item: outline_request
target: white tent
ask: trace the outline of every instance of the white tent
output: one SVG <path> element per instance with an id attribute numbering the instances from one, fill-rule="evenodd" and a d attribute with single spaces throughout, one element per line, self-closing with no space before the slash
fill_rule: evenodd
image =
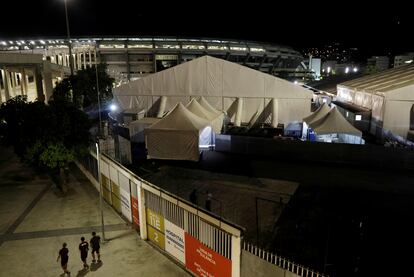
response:
<path id="1" fill-rule="evenodd" d="M 314 121 L 310 123 L 310 127 L 314 130 L 317 135 L 317 141 L 332 142 L 350 143 L 357 144 L 365 144 L 362 138 L 362 132 L 357 129 L 345 119 L 335 106 L 324 116 L 318 120 Z"/>
<path id="2" fill-rule="evenodd" d="M 215 133 L 220 133 L 223 125 L 224 114 L 222 113 L 215 113 L 212 111 L 210 111 L 205 108 L 199 104 L 195 98 L 193 98 L 187 105 L 187 109 L 196 115 L 209 121 Z"/>
<path id="3" fill-rule="evenodd" d="M 274 100 L 276 122 L 286 124 L 293 121 L 299 121 L 310 112 L 312 91 L 271 75 L 228 61 L 208 56 L 204 56 L 125 84 L 114 89 L 114 97 L 124 109 L 136 107 L 150 111 L 154 104 L 162 106 L 167 112 L 179 102 L 187 103 L 192 98 L 204 97 L 214 108 L 224 112 L 232 108 L 233 104 L 237 100 L 236 114 L 231 118 L 237 126 L 242 122 L 248 122 L 259 110 L 263 110 L 270 101 Z M 166 101 L 160 101 L 162 96 L 168 97 Z"/>
<path id="4" fill-rule="evenodd" d="M 303 117 L 303 121 L 309 124 L 322 118 L 327 114 L 329 113 L 330 109 L 328 105 L 324 103 L 316 110 L 316 111 L 304 118 Z"/>
<path id="5" fill-rule="evenodd" d="M 414 64 L 413 64 L 387 70 L 342 83 L 337 86 L 337 100 L 371 110 L 371 133 L 376 135 L 378 130 L 385 129 L 403 138 L 407 138 L 407 133 L 410 128 L 410 114 L 414 104 Z"/>
<path id="6" fill-rule="evenodd" d="M 188 160 L 199 161 L 199 151 L 200 147 L 210 146 L 211 144 L 212 129 L 208 121 L 190 112 L 185 106 L 179 103 L 166 116 L 144 130 L 146 145 L 148 152 L 148 158 L 163 159 Z"/>
<path id="7" fill-rule="evenodd" d="M 161 119 L 157 118 L 152 118 L 144 117 L 144 118 L 133 121 L 128 124 L 130 140 L 132 142 L 136 142 L 140 143 L 145 142 L 144 129 L 147 128 Z"/>

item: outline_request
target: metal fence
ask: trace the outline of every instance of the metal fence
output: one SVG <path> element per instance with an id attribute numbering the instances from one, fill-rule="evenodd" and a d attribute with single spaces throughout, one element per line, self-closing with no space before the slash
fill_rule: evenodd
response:
<path id="1" fill-rule="evenodd" d="M 312 270 L 287 259 L 265 250 L 246 242 L 243 242 L 243 250 L 244 250 L 268 262 L 277 266 L 293 273 L 300 276 L 307 277 L 327 277 L 329 276 Z"/>

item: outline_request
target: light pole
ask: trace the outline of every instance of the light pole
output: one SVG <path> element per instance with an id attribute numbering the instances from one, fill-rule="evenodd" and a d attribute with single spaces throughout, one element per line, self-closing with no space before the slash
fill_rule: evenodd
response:
<path id="1" fill-rule="evenodd" d="M 98 64 L 96 60 L 95 61 L 95 68 L 96 80 L 98 103 L 99 122 L 99 129 L 98 127 L 99 136 L 103 135 L 102 134 L 101 130 L 102 126 L 101 117 L 100 97 L 99 83 L 98 72 L 98 68 L 97 70 Z M 96 45 L 95 47 L 95 53 L 97 52 Z M 96 58 L 96 55 L 95 56 Z"/>
<path id="2" fill-rule="evenodd" d="M 66 24 L 67 32 L 67 36 L 69 51 L 69 64 L 70 68 L 71 76 L 73 76 L 73 60 L 71 47 L 70 34 L 69 22 L 68 18 L 67 5 L 67 0 L 64 0 L 65 8 Z"/>
<path id="3" fill-rule="evenodd" d="M 96 147 L 96 151 L 98 164 L 98 179 L 100 190 L 99 195 L 100 193 L 100 201 L 101 219 L 101 224 L 102 236 L 104 242 L 105 240 L 104 219 L 103 210 L 103 204 L 102 193 L 103 193 L 101 176 L 100 163 L 100 152 L 99 143 L 99 139 L 98 137 L 96 144 L 95 142 Z"/>

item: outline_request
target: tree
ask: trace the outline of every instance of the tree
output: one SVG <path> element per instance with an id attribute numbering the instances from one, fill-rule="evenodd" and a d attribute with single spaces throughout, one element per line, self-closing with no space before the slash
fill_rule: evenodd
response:
<path id="1" fill-rule="evenodd" d="M 66 101 L 58 100 L 50 101 L 48 106 L 44 102 L 37 101 L 28 103 L 25 98 L 19 96 L 8 101 L 2 104 L 0 110 L 0 137 L 4 143 L 13 146 L 16 154 L 24 160 L 38 167 L 47 169 L 51 172 L 58 172 L 62 173 L 63 168 L 70 162 L 86 153 L 90 140 L 89 131 L 91 124 L 86 114 L 82 111 L 76 108 L 73 103 Z"/>
<path id="2" fill-rule="evenodd" d="M 64 79 L 58 84 L 56 86 L 53 93 L 53 99 L 60 100 L 73 101 L 78 106 L 86 107 L 98 103 L 96 72 L 95 66 L 77 71 L 77 74 Z M 104 103 L 112 99 L 112 90 L 114 79 L 109 76 L 106 71 L 106 64 L 99 64 L 97 68 L 100 98 L 100 102 Z"/>

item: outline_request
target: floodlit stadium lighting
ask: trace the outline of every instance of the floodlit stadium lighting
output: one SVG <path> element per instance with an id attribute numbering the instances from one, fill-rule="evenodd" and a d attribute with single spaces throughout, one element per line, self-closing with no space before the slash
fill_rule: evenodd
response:
<path id="1" fill-rule="evenodd" d="M 110 107 L 111 112 L 112 111 L 116 111 L 118 107 L 114 104 L 111 104 Z"/>
<path id="2" fill-rule="evenodd" d="M 353 69 L 353 72 L 357 72 L 358 70 L 357 66 L 356 68 L 355 66 Z"/>
<path id="3" fill-rule="evenodd" d="M 4 41 L 2 41 L 1 44 L 7 46 L 7 43 Z"/>
<path id="4" fill-rule="evenodd" d="M 409 64 L 413 62 L 413 60 L 408 60 L 404 62 L 407 64 Z"/>
<path id="5" fill-rule="evenodd" d="M 40 43 L 44 45 L 45 44 L 46 44 L 44 40 L 40 40 Z"/>
<path id="6" fill-rule="evenodd" d="M 296 80 L 295 79 L 294 84 L 298 84 L 298 81 Z"/>
<path id="7" fill-rule="evenodd" d="M 327 71 L 328 75 L 331 71 L 331 67 L 329 66 L 328 66 Z"/>
<path id="8" fill-rule="evenodd" d="M 349 67 L 346 67 L 345 72 L 347 75 L 349 72 Z"/>

